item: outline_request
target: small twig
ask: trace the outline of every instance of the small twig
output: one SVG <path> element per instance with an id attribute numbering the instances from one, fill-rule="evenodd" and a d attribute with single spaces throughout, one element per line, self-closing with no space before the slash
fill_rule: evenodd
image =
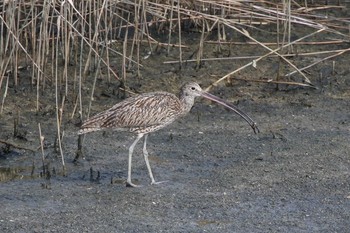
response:
<path id="1" fill-rule="evenodd" d="M 19 145 L 18 145 L 14 143 L 10 142 L 0 139 L 0 143 L 2 143 L 9 146 L 19 149 L 27 150 L 32 152 L 36 152 L 36 150 L 31 148 L 26 147 Z"/>
<path id="2" fill-rule="evenodd" d="M 71 115 L 71 119 L 73 119 L 78 106 L 78 94 L 75 99 L 73 109 Z"/>
<path id="3" fill-rule="evenodd" d="M 123 91 L 125 93 L 126 92 L 132 95 L 136 95 L 136 93 L 129 90 L 123 87 L 119 87 L 119 89 Z"/>

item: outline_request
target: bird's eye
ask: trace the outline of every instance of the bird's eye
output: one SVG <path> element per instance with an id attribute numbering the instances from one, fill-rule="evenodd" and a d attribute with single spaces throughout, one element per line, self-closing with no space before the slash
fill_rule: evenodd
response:
<path id="1" fill-rule="evenodd" d="M 196 88 L 195 87 L 191 87 L 191 90 L 195 90 Z"/>

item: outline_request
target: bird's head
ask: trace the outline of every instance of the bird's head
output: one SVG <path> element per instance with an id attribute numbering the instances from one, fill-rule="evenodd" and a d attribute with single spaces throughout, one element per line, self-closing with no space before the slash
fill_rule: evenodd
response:
<path id="1" fill-rule="evenodd" d="M 183 95 L 187 97 L 196 97 L 201 96 L 203 91 L 201 87 L 197 83 L 193 82 L 189 82 L 185 84 L 184 84 L 181 89 Z"/>
<path id="2" fill-rule="evenodd" d="M 189 82 L 185 84 L 184 84 L 182 88 L 181 89 L 181 96 L 186 99 L 187 99 L 188 102 L 191 102 L 191 107 L 193 104 L 194 98 L 200 96 L 213 101 L 226 107 L 232 110 L 237 114 L 243 118 L 251 127 L 255 133 L 259 132 L 259 130 L 255 122 L 246 114 L 230 103 L 216 96 L 202 90 L 202 88 L 197 83 L 193 82 Z"/>

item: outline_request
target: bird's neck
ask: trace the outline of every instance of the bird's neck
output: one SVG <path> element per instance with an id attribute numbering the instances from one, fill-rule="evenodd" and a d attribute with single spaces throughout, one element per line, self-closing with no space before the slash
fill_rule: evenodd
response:
<path id="1" fill-rule="evenodd" d="M 194 104 L 194 100 L 195 98 L 194 96 L 186 95 L 184 92 L 181 96 L 180 94 L 180 99 L 182 106 L 184 110 L 184 113 L 188 113 L 191 109 Z"/>

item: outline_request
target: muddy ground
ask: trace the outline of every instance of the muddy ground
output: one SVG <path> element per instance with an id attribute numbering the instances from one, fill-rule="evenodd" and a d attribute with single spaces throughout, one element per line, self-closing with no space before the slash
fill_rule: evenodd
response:
<path id="1" fill-rule="evenodd" d="M 151 164 L 157 181 L 168 181 L 155 186 L 151 185 L 143 159 L 141 142 L 135 152 L 132 175 L 135 183 L 142 184 L 142 188 L 126 188 L 124 183 L 127 176 L 127 153 L 135 135 L 126 133 L 110 132 L 89 133 L 84 140 L 84 159 L 80 159 L 77 164 L 73 163 L 77 145 L 78 116 L 70 120 L 73 105 L 68 98 L 64 126 L 63 148 L 67 172 L 63 177 L 60 155 L 54 151 L 56 127 L 54 96 L 47 92 L 42 94 L 40 114 L 35 112 L 36 93 L 24 80 L 16 91 L 13 85 L 9 90 L 0 124 L 0 139 L 26 147 L 38 149 L 39 143 L 38 122 L 45 138 L 45 155 L 50 174 L 43 175 L 41 150 L 34 152 L 0 144 L 2 148 L 0 156 L 1 187 L 0 192 L 0 232 L 349 232 L 350 226 L 350 80 L 349 53 L 333 59 L 323 62 L 309 70 L 308 76 L 316 88 L 293 86 L 276 86 L 272 84 L 238 81 L 224 82 L 210 92 L 236 104 L 257 122 L 261 132 L 257 136 L 242 119 L 222 107 L 208 101 L 198 100 L 190 114 L 166 128 L 150 135 L 148 146 Z M 249 61 L 206 62 L 197 70 L 194 63 L 186 63 L 180 71 L 178 65 L 163 64 L 163 61 L 177 60 L 178 50 L 174 48 L 170 56 L 166 56 L 165 47 L 142 62 L 141 79 L 136 78 L 136 70 L 128 73 L 128 84 L 134 92 L 146 92 L 154 90 L 177 92 L 180 85 L 186 81 L 197 81 L 204 87 L 220 77 Z M 102 77 L 99 81 L 91 112 L 97 113 L 120 101 L 116 80 L 109 84 Z M 258 79 L 275 78 L 278 61 L 273 59 L 266 59 L 256 67 L 245 70 L 236 75 L 243 78 Z M 255 46 L 234 46 L 220 51 L 221 55 L 260 55 L 263 50 Z M 93 77 L 84 84 L 84 103 L 87 107 Z M 299 65 L 308 64 L 320 58 L 316 57 L 291 59 Z M 207 45 L 205 56 L 210 58 L 218 54 L 215 46 Z M 13 125 L 19 111 L 19 124 L 17 136 L 13 138 Z M 183 33 L 184 38 L 195 43 L 200 35 Z M 324 46 L 324 50 L 346 48 L 347 44 Z M 185 56 L 189 56 L 194 51 L 192 47 L 185 49 Z M 297 76 L 296 81 L 303 80 Z"/>

